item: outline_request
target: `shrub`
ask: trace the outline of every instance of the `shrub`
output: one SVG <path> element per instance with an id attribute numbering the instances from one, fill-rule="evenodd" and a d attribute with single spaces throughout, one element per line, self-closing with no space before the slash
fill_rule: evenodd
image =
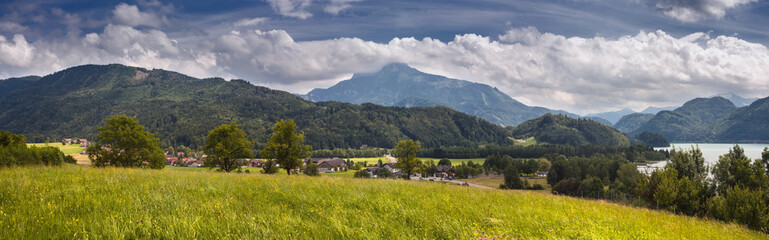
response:
<path id="1" fill-rule="evenodd" d="M 307 165 L 305 170 L 304 173 L 305 175 L 312 176 L 318 176 L 320 175 L 317 164 L 312 163 L 308 165 Z"/>
<path id="2" fill-rule="evenodd" d="M 73 157 L 69 155 L 65 155 L 67 156 L 64 156 L 63 160 L 65 163 L 76 164 L 77 162 L 77 160 Z"/>
<path id="3" fill-rule="evenodd" d="M 538 183 L 537 183 L 533 185 L 531 189 L 534 190 L 544 190 L 544 189 L 543 185 L 542 185 Z"/>
<path id="4" fill-rule="evenodd" d="M 356 172 L 355 171 L 354 178 L 370 178 L 370 177 L 369 173 L 365 170 L 361 170 Z"/>

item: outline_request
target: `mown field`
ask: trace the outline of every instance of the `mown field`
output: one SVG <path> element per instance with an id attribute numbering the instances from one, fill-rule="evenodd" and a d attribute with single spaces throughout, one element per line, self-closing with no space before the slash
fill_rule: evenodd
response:
<path id="1" fill-rule="evenodd" d="M 26 167 L 0 169 L 0 239 L 70 239 L 74 238 L 139 239 L 454 239 L 474 239 L 498 236 L 515 238 L 582 239 L 765 239 L 765 235 L 739 226 L 608 203 L 557 196 L 530 191 L 513 191 L 491 190 L 415 181 L 347 178 L 224 173 L 205 171 L 154 170 L 109 168 L 99 169 L 83 166 L 68 165 L 61 167 Z"/>

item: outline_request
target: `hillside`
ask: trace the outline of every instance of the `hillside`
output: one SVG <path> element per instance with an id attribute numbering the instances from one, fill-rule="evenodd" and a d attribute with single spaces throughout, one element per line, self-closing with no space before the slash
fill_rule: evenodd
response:
<path id="1" fill-rule="evenodd" d="M 672 142 L 711 142 L 715 140 L 719 131 L 719 127 L 715 125 L 720 119 L 727 116 L 733 111 L 737 109 L 733 103 L 726 99 L 721 97 L 714 97 L 712 98 L 697 98 L 685 103 L 683 106 L 671 111 L 662 111 L 658 113 L 651 119 L 630 133 L 629 135 L 634 136 L 643 132 L 654 132 L 661 133 Z"/>
<path id="2" fill-rule="evenodd" d="M 512 136 L 518 139 L 525 139 L 533 136 L 539 143 L 564 144 L 578 146 L 594 144 L 612 146 L 626 146 L 630 145 L 630 139 L 622 133 L 610 127 L 591 120 L 583 119 L 575 119 L 560 115 L 547 114 L 539 118 L 527 121 L 512 129 Z"/>
<path id="3" fill-rule="evenodd" d="M 0 238 L 17 239 L 60 239 L 77 238 L 100 239 L 331 239 L 477 239 L 488 237 L 531 239 L 678 239 L 682 238 L 703 239 L 766 239 L 765 235 L 740 226 L 608 203 L 527 191 L 488 190 L 437 183 L 395 180 L 338 178 L 326 176 L 320 177 L 180 171 L 105 168 L 101 169 L 68 165 L 61 168 L 22 168 L 0 169 L 0 228 L 14 230 L 5 232 Z"/>
<path id="4" fill-rule="evenodd" d="M 529 107 L 517 101 L 499 90 L 488 85 L 453 79 L 421 72 L 404 64 L 390 64 L 383 67 L 379 72 L 364 74 L 355 74 L 351 79 L 343 81 L 327 89 L 315 89 L 308 93 L 305 98 L 314 101 L 338 101 L 357 104 L 369 102 L 380 105 L 391 106 L 446 106 L 456 110 L 482 118 L 492 123 L 503 125 L 517 125 L 524 121 L 539 117 L 546 113 L 555 113 L 576 116 L 562 111 L 555 111 L 539 107 Z"/>
<path id="5" fill-rule="evenodd" d="M 745 98 L 734 93 L 728 92 L 729 93 L 724 93 L 718 94 L 714 96 L 713 97 L 717 96 L 725 98 L 731 102 L 736 106 L 738 107 L 742 107 L 750 105 L 750 104 L 755 101 L 759 99 L 755 98 Z"/>
<path id="6" fill-rule="evenodd" d="M 223 123 L 237 122 L 247 135 L 258 143 L 264 143 L 274 122 L 282 118 L 293 118 L 297 123 L 300 130 L 306 134 L 307 142 L 315 148 L 357 147 L 363 144 L 378 147 L 391 147 L 399 140 L 410 138 L 421 141 L 425 147 L 436 146 L 475 146 L 488 143 L 509 144 L 505 129 L 482 120 L 444 107 L 412 108 L 384 107 L 371 104 L 357 105 L 341 103 L 315 103 L 304 100 L 289 93 L 252 85 L 242 80 L 226 81 L 220 78 L 199 79 L 173 72 L 161 70 L 150 70 L 120 65 L 85 65 L 68 69 L 46 76 L 0 96 L 0 129 L 26 135 L 30 141 L 40 141 L 48 138 L 54 141 L 64 137 L 94 138 L 97 127 L 102 125 L 107 117 L 123 114 L 134 116 L 151 132 L 157 133 L 159 138 L 167 145 L 199 146 L 203 144 L 208 131 Z"/>
<path id="7" fill-rule="evenodd" d="M 39 80 L 42 77 L 36 76 L 26 76 L 28 77 L 12 78 L 1 80 L 0 81 L 0 96 L 4 95 L 16 90 L 17 89 Z"/>
<path id="8" fill-rule="evenodd" d="M 748 106 L 737 109 L 728 116 L 718 122 L 717 126 L 723 130 L 717 135 L 717 141 L 722 142 L 769 142 L 769 97 L 757 100 Z"/>
<path id="9" fill-rule="evenodd" d="M 619 131 L 624 133 L 628 133 L 632 132 L 637 129 L 650 120 L 656 115 L 653 114 L 633 113 L 622 117 L 613 127 Z"/>

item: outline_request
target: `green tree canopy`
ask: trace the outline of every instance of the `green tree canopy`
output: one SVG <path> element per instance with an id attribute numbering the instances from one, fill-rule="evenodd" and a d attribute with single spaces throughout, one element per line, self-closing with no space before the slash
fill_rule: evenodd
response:
<path id="1" fill-rule="evenodd" d="M 238 128 L 237 124 L 233 122 L 230 124 L 224 124 L 209 132 L 206 145 L 204 147 L 204 151 L 208 153 L 206 161 L 206 165 L 213 167 L 217 166 L 224 171 L 229 172 L 240 167 L 239 159 L 252 157 L 253 155 L 251 148 L 253 146 L 253 142 L 251 142 L 246 139 L 244 131 Z"/>
<path id="2" fill-rule="evenodd" d="M 395 149 L 395 153 L 397 157 L 397 162 L 394 166 L 400 169 L 406 174 L 405 178 L 410 180 L 410 177 L 414 172 L 418 171 L 421 164 L 421 160 L 416 157 L 417 153 L 421 151 L 421 145 L 419 141 L 414 142 L 413 140 L 402 140 L 404 141 L 399 141 Z"/>
<path id="3" fill-rule="evenodd" d="M 282 168 L 287 170 L 287 174 L 290 174 L 292 170 L 302 166 L 302 159 L 310 156 L 311 147 L 304 144 L 304 134 L 299 134 L 295 133 L 297 126 L 292 119 L 286 120 L 281 119 L 274 125 L 272 133 L 264 149 L 260 151 L 260 156 L 270 162 L 275 161 Z"/>
<path id="4" fill-rule="evenodd" d="M 26 144 L 26 140 L 24 136 L 23 135 L 19 135 L 8 132 L 9 131 L 0 130 L 0 147 L 13 146 L 23 145 Z"/>
<path id="5" fill-rule="evenodd" d="M 160 147 L 160 143 L 158 139 L 155 135 L 144 130 L 144 126 L 140 125 L 135 118 L 122 115 L 107 119 L 107 125 L 98 128 L 98 143 L 90 145 L 87 149 L 88 155 L 94 166 L 143 167 L 145 166 L 156 169 L 160 169 L 165 166 L 164 153 Z"/>

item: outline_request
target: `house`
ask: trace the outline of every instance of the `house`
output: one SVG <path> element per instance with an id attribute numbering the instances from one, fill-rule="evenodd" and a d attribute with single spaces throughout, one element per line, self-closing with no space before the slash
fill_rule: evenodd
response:
<path id="1" fill-rule="evenodd" d="M 62 141 L 62 143 L 67 144 L 72 144 L 72 140 L 74 139 L 68 138 L 64 138 Z"/>
<path id="2" fill-rule="evenodd" d="M 333 158 L 331 159 L 323 159 L 319 160 L 317 164 L 318 166 L 318 170 L 322 172 L 331 171 L 346 171 L 347 169 L 347 164 L 344 159 L 338 158 Z"/>
<path id="3" fill-rule="evenodd" d="M 199 160 L 187 160 L 189 161 L 185 161 L 187 165 L 187 167 L 202 167 L 204 164 L 204 162 Z"/>
<path id="4" fill-rule="evenodd" d="M 87 147 L 89 145 L 89 141 L 86 139 L 80 139 L 79 138 L 78 143 L 82 145 L 80 146 Z"/>
<path id="5" fill-rule="evenodd" d="M 437 166 L 435 176 L 438 177 L 444 178 L 448 177 L 452 177 L 456 174 L 455 173 L 454 169 L 450 166 Z"/>
<path id="6" fill-rule="evenodd" d="M 547 177 L 548 172 L 540 171 L 538 171 L 537 174 L 538 177 Z"/>
<path id="7" fill-rule="evenodd" d="M 176 163 L 178 159 L 177 157 L 167 157 L 166 159 L 167 165 L 174 166 L 175 166 Z"/>
<path id="8" fill-rule="evenodd" d="M 261 160 L 255 159 L 251 159 L 253 160 L 249 160 L 249 162 L 248 166 L 254 168 L 262 168 L 264 166 L 264 162 Z"/>
<path id="9" fill-rule="evenodd" d="M 360 149 L 367 149 L 368 147 L 368 145 L 366 144 L 364 144 L 360 146 Z"/>
<path id="10" fill-rule="evenodd" d="M 386 163 L 385 165 L 384 163 L 382 167 L 388 170 L 394 174 L 395 175 L 400 175 L 401 170 L 395 167 L 394 164 L 395 163 Z"/>

